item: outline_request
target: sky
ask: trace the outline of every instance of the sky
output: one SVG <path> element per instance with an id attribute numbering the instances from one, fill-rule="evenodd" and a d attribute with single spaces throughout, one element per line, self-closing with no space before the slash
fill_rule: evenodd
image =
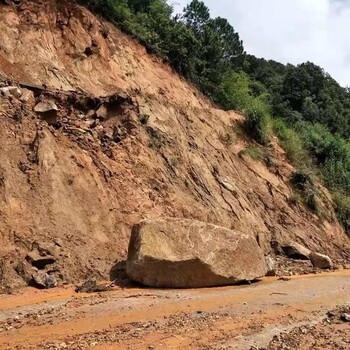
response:
<path id="1" fill-rule="evenodd" d="M 272 59 L 284 63 L 298 64 L 303 62 L 310 61 L 319 65 L 343 86 L 350 86 L 350 0 L 203 0 L 210 9 L 212 17 L 220 16 L 228 19 L 240 36 L 244 43 L 245 49 L 248 53 L 267 59 Z M 189 1 L 185 0 L 169 0 L 173 4 L 176 12 L 180 12 Z"/>

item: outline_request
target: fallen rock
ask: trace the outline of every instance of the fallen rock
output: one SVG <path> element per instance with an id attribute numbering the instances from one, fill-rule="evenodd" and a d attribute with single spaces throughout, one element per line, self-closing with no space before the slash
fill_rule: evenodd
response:
<path id="1" fill-rule="evenodd" d="M 194 288 L 235 284 L 240 282 L 253 280 L 266 275 L 267 270 L 264 256 L 253 235 L 245 234 L 210 224 L 191 220 L 163 218 L 165 219 L 151 219 L 143 221 L 133 227 L 129 248 L 126 268 L 129 278 L 145 285 L 155 287 L 182 288 Z"/>
<path id="2" fill-rule="evenodd" d="M 98 285 L 96 280 L 89 278 L 91 279 L 87 279 L 81 286 L 76 287 L 75 291 L 78 293 L 88 293 L 103 292 L 112 290 L 112 287 L 110 286 Z"/>
<path id="3" fill-rule="evenodd" d="M 32 251 L 27 254 L 26 259 L 31 265 L 39 269 L 43 269 L 48 265 L 55 263 L 56 259 L 54 256 L 48 255 L 42 256 L 36 251 Z"/>
<path id="4" fill-rule="evenodd" d="M 38 269 L 33 266 L 26 261 L 19 261 L 15 268 L 16 271 L 21 278 L 28 284 L 31 282 L 33 274 L 37 273 Z"/>
<path id="5" fill-rule="evenodd" d="M 22 94 L 19 100 L 24 103 L 29 107 L 32 109 L 34 108 L 35 104 L 35 98 L 33 92 L 27 89 L 21 89 L 21 92 Z"/>
<path id="6" fill-rule="evenodd" d="M 55 240 L 53 242 L 41 241 L 35 241 L 32 246 L 33 250 L 37 251 L 41 256 L 50 256 L 55 257 L 59 252 L 58 246 L 56 245 Z"/>
<path id="7" fill-rule="evenodd" d="M 52 101 L 50 100 L 46 100 L 48 101 L 42 101 L 36 104 L 34 108 L 34 111 L 38 113 L 44 113 L 52 111 L 58 111 L 58 108 L 56 104 Z"/>
<path id="8" fill-rule="evenodd" d="M 270 257 L 266 257 L 266 259 L 267 271 L 266 276 L 276 276 L 276 265 L 274 260 Z"/>
<path id="9" fill-rule="evenodd" d="M 101 119 L 106 119 L 108 115 L 108 111 L 106 106 L 105 105 L 101 105 L 96 111 L 96 113 L 95 111 L 97 117 Z"/>
<path id="10" fill-rule="evenodd" d="M 331 269 L 333 266 L 332 260 L 326 255 L 325 255 L 318 253 L 314 253 L 314 252 L 310 254 L 309 258 L 315 268 L 326 269 Z"/>
<path id="11" fill-rule="evenodd" d="M 55 238 L 53 241 L 55 245 L 61 248 L 65 245 L 64 244 L 63 240 L 59 238 Z"/>
<path id="12" fill-rule="evenodd" d="M 16 270 L 16 266 L 11 263 L 14 259 L 15 261 L 15 256 L 9 255 L 5 256 L 0 256 L 0 293 L 9 293 L 18 289 L 26 286 L 25 281 L 21 278 Z"/>
<path id="13" fill-rule="evenodd" d="M 4 95 L 8 97 L 11 96 L 15 97 L 16 99 L 20 99 L 22 95 L 22 93 L 21 89 L 15 86 L 7 86 L 5 87 L 1 87 L 0 90 Z"/>
<path id="14" fill-rule="evenodd" d="M 350 314 L 346 313 L 344 313 L 341 315 L 341 319 L 346 322 L 350 322 Z"/>
<path id="15" fill-rule="evenodd" d="M 42 119 L 46 121 L 49 125 L 53 125 L 57 124 L 58 120 L 58 108 L 56 104 L 52 101 L 50 100 L 46 100 L 48 101 L 42 101 L 35 105 L 34 110 L 36 112 L 40 115 Z"/>
<path id="16" fill-rule="evenodd" d="M 55 277 L 54 276 L 42 271 L 40 271 L 32 275 L 33 279 L 34 285 L 40 288 L 52 289 L 53 288 L 57 287 L 57 281 Z"/>
<path id="17" fill-rule="evenodd" d="M 289 258 L 301 260 L 309 260 L 309 257 L 311 253 L 311 251 L 305 247 L 300 244 L 299 244 L 295 242 L 281 246 L 283 251 Z"/>

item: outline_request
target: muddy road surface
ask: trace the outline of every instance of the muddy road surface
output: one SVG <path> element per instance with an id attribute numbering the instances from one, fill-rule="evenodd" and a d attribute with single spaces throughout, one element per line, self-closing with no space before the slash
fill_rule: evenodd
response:
<path id="1" fill-rule="evenodd" d="M 281 339 L 281 333 L 293 333 L 298 329 L 305 333 L 304 329 L 323 324 L 328 311 L 340 306 L 350 306 L 350 271 L 345 270 L 321 275 L 300 276 L 282 280 L 270 278 L 251 285 L 218 288 L 187 290 L 169 290 L 130 288 L 124 289 L 119 288 L 109 292 L 90 294 L 75 294 L 73 286 L 43 291 L 28 289 L 17 295 L 0 296 L 0 349 L 96 349 L 131 350 L 193 349 L 203 350 L 214 349 L 260 349 L 264 348 L 283 349 L 295 349 L 299 346 L 278 345 L 277 339 Z M 327 327 L 328 337 L 334 337 L 328 346 L 326 342 L 318 349 L 350 349 L 350 323 L 344 323 L 333 332 L 331 322 Z M 317 340 L 309 338 L 306 347 L 314 340 L 313 348 L 317 349 Z M 276 345 L 271 346 L 273 338 Z M 307 349 L 301 345 L 299 349 Z"/>

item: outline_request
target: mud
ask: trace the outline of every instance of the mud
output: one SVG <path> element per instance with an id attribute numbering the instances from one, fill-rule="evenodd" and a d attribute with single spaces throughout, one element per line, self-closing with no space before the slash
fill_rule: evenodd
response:
<path id="1" fill-rule="evenodd" d="M 272 350 L 288 348 L 278 347 L 284 343 L 285 335 L 280 334 L 290 332 L 294 329 L 306 329 L 324 333 L 326 338 L 332 328 L 349 330 L 349 324 L 342 323 L 336 324 L 336 317 L 329 323 L 322 323 L 327 316 L 327 312 L 334 309 L 339 305 L 349 305 L 350 271 L 343 270 L 335 273 L 294 277 L 287 281 L 280 281 L 275 278 L 266 278 L 262 282 L 247 286 L 186 290 L 162 290 L 131 288 L 123 289 L 117 288 L 110 292 L 93 294 L 74 294 L 72 286 L 50 291 L 39 291 L 28 289 L 17 295 L 0 298 L 0 349 L 186 349 L 255 349 L 267 347 Z M 335 343 L 348 339 L 345 333 L 336 332 L 331 340 Z M 292 346 L 287 349 L 307 349 L 302 345 Z M 327 342 L 322 349 L 332 349 Z"/>

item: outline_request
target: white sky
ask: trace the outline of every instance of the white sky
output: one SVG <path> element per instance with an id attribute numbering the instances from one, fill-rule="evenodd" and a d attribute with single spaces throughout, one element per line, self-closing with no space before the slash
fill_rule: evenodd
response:
<path id="1" fill-rule="evenodd" d="M 205 4 L 210 8 L 212 17 L 220 16 L 228 19 L 240 36 L 248 53 L 267 59 L 273 59 L 280 62 L 298 64 L 307 61 L 311 61 L 321 66 L 337 80 L 343 86 L 350 86 L 350 0 L 204 0 Z M 178 13 L 190 0 L 170 0 L 175 5 L 175 9 Z"/>

